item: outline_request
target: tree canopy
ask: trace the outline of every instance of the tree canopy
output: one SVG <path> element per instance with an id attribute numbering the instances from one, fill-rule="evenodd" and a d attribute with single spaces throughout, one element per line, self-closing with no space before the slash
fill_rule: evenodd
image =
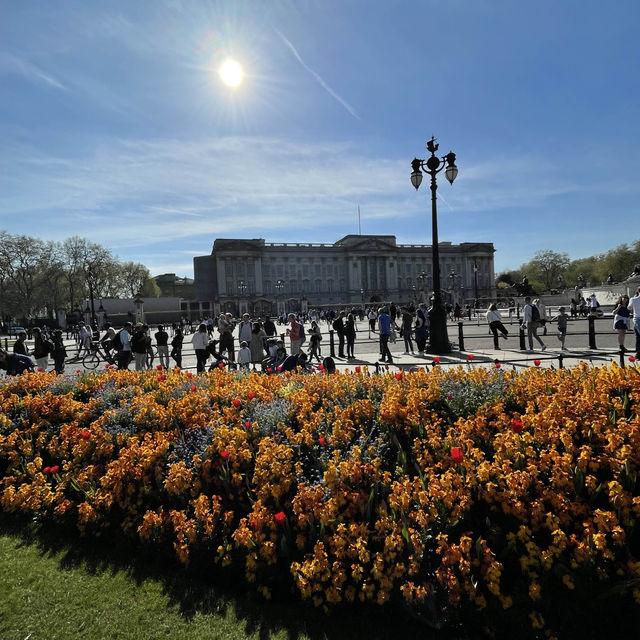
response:
<path id="1" fill-rule="evenodd" d="M 27 235 L 13 235 L 0 230 L 0 314 L 1 318 L 14 317 L 21 319 L 36 315 L 47 315 L 52 318 L 58 309 L 76 310 L 89 295 L 91 290 L 95 299 L 117 297 L 129 298 L 139 294 L 148 297 L 157 297 L 161 293 L 146 266 L 132 262 L 121 262 L 107 249 L 82 237 L 75 236 L 60 242 L 48 242 Z"/>

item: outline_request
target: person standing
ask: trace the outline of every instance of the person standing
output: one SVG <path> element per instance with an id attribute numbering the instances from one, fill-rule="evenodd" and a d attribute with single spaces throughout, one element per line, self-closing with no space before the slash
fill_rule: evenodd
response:
<path id="1" fill-rule="evenodd" d="M 344 325 L 344 321 L 345 313 L 341 311 L 338 316 L 334 322 L 332 326 L 338 337 L 339 345 L 339 350 L 338 357 L 345 358 L 344 348 L 345 342 Z"/>
<path id="2" fill-rule="evenodd" d="M 251 354 L 251 361 L 254 365 L 259 364 L 263 361 L 265 352 L 265 343 L 267 335 L 259 322 L 254 322 L 252 326 L 251 335 L 249 346 Z"/>
<path id="3" fill-rule="evenodd" d="M 135 371 L 143 371 L 146 367 L 147 347 L 146 334 L 142 324 L 138 322 L 131 337 L 131 350 L 135 359 Z"/>
<path id="4" fill-rule="evenodd" d="M 167 370 L 169 367 L 168 333 L 164 329 L 163 325 L 159 325 L 154 337 L 155 337 L 160 364 Z"/>
<path id="5" fill-rule="evenodd" d="M 538 297 L 532 302 L 538 309 L 540 317 L 539 321 L 543 329 L 543 336 L 547 336 L 547 326 L 546 328 L 547 316 L 546 307 L 542 301 Z"/>
<path id="6" fill-rule="evenodd" d="M 177 327 L 171 342 L 171 358 L 175 361 L 177 368 L 182 368 L 182 347 L 184 336 L 181 328 Z"/>
<path id="7" fill-rule="evenodd" d="M 53 347 L 51 352 L 54 362 L 54 366 L 56 373 L 63 374 L 65 367 L 65 359 L 67 355 L 66 349 L 63 342 L 62 331 L 63 330 L 57 329 L 53 331 Z"/>
<path id="8" fill-rule="evenodd" d="M 493 336 L 494 344 L 494 348 L 500 350 L 498 332 L 499 331 L 504 339 L 507 339 L 508 335 L 508 330 L 503 326 L 501 315 L 497 308 L 497 303 L 491 303 L 486 313 L 486 319 Z"/>
<path id="9" fill-rule="evenodd" d="M 531 297 L 525 297 L 525 305 L 523 311 L 523 325 L 526 327 L 529 347 L 529 351 L 533 351 L 533 338 L 540 344 L 542 352 L 546 350 L 546 346 L 537 334 L 537 330 L 540 325 L 539 321 L 540 317 L 539 311 L 537 307 L 531 303 Z"/>
<path id="10" fill-rule="evenodd" d="M 250 315 L 247 313 L 243 314 L 241 322 L 239 323 L 239 327 L 238 336 L 239 342 L 245 342 L 249 344 L 251 340 L 252 328 L 252 324 L 250 320 Z"/>
<path id="11" fill-rule="evenodd" d="M 231 313 L 221 313 L 218 322 L 218 328 L 220 335 L 219 350 L 223 355 L 226 351 L 229 362 L 233 362 L 235 358 L 233 329 L 236 327 Z"/>
<path id="12" fill-rule="evenodd" d="M 116 345 L 117 353 L 118 370 L 127 369 L 132 358 L 131 340 L 132 322 L 126 322 L 123 328 L 117 335 L 119 336 L 119 349 Z"/>
<path id="13" fill-rule="evenodd" d="M 428 335 L 429 321 L 428 316 L 425 312 L 421 304 L 416 313 L 415 332 L 416 344 L 419 354 L 424 354 Z"/>
<path id="14" fill-rule="evenodd" d="M 23 331 L 18 334 L 16 340 L 13 345 L 13 353 L 22 355 L 27 356 L 29 355 L 28 349 L 26 343 L 27 334 Z"/>
<path id="15" fill-rule="evenodd" d="M 49 358 L 48 358 L 52 345 L 42 334 L 40 327 L 33 327 L 34 345 L 34 351 L 33 356 L 36 362 L 36 366 L 43 371 L 47 371 Z"/>
<path id="16" fill-rule="evenodd" d="M 633 323 L 635 335 L 635 354 L 636 358 L 640 358 L 640 287 L 637 288 L 636 295 L 629 300 L 629 308 L 633 313 Z"/>
<path id="17" fill-rule="evenodd" d="M 619 298 L 613 311 L 613 327 L 616 331 L 618 335 L 618 340 L 620 351 L 625 352 L 624 342 L 625 340 L 627 330 L 631 328 L 631 313 L 629 309 L 629 297 L 625 295 Z"/>
<path id="18" fill-rule="evenodd" d="M 249 347 L 247 342 L 243 340 L 240 343 L 240 348 L 238 352 L 238 356 L 237 361 L 240 369 L 248 371 L 252 357 L 251 351 Z"/>
<path id="19" fill-rule="evenodd" d="M 296 355 L 300 352 L 300 348 L 302 344 L 301 330 L 301 326 L 293 313 L 289 313 L 288 320 L 291 326 L 286 331 L 286 335 L 290 337 L 291 344 L 290 355 Z"/>
<path id="20" fill-rule="evenodd" d="M 354 352 L 354 348 L 356 336 L 356 331 L 355 318 L 353 313 L 350 313 L 347 317 L 346 321 L 344 324 L 344 334 L 346 342 L 347 359 L 351 359 L 355 358 Z"/>
<path id="21" fill-rule="evenodd" d="M 379 308 L 377 322 L 378 320 L 379 339 L 381 356 L 380 361 L 383 362 L 394 363 L 388 345 L 391 333 L 391 317 L 389 316 L 387 307 Z"/>
<path id="22" fill-rule="evenodd" d="M 206 363 L 208 356 L 207 349 L 209 341 L 206 324 L 202 323 L 199 326 L 197 331 L 193 335 L 192 340 L 192 344 L 195 350 L 197 362 L 197 373 L 205 372 Z"/>
<path id="23" fill-rule="evenodd" d="M 320 343 L 322 339 L 321 330 L 318 325 L 317 321 L 313 320 L 309 332 L 310 337 L 310 341 L 309 360 L 315 356 L 318 362 L 322 361 L 321 360 L 321 350 Z"/>

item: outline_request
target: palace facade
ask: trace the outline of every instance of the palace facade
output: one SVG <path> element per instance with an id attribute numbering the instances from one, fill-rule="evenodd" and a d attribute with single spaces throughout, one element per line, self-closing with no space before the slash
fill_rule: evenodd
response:
<path id="1" fill-rule="evenodd" d="M 304 310 L 325 305 L 355 305 L 385 301 L 407 302 L 427 300 L 433 288 L 432 265 L 432 247 L 428 245 L 398 245 L 394 235 L 347 235 L 333 244 L 303 243 L 267 243 L 262 239 L 215 239 L 211 255 L 194 257 L 194 288 L 201 315 L 216 314 L 225 311 L 262 315 Z M 463 243 L 456 245 L 441 241 L 440 246 L 441 289 L 445 300 L 466 303 L 477 299 L 493 297 L 494 292 L 493 243 Z"/>

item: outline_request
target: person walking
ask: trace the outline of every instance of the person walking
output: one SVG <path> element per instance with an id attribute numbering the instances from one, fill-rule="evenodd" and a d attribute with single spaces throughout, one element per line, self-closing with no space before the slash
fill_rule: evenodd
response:
<path id="1" fill-rule="evenodd" d="M 197 331 L 193 334 L 192 341 L 196 356 L 197 364 L 197 373 L 205 372 L 206 362 L 208 358 L 207 349 L 209 341 L 206 324 L 202 323 L 199 326 Z"/>
<path id="2" fill-rule="evenodd" d="M 538 298 L 533 300 L 533 304 L 538 308 L 540 319 L 539 321 L 543 330 L 543 336 L 547 336 L 547 326 L 546 328 L 547 316 L 546 307 L 542 301 Z"/>
<path id="3" fill-rule="evenodd" d="M 528 343 L 529 347 L 529 351 L 533 351 L 533 338 L 540 344 L 542 352 L 546 350 L 546 346 L 539 336 L 537 334 L 537 330 L 540 325 L 540 316 L 538 308 L 532 304 L 530 297 L 525 297 L 525 305 L 523 311 L 523 325 L 527 330 Z"/>
<path id="4" fill-rule="evenodd" d="M 356 336 L 356 331 L 355 318 L 353 313 L 349 313 L 346 320 L 344 324 L 344 334 L 346 342 L 347 359 L 351 359 L 355 358 L 354 352 L 354 348 Z"/>
<path id="5" fill-rule="evenodd" d="M 412 336 L 413 315 L 409 309 L 405 307 L 402 309 L 401 332 L 404 340 L 405 350 L 404 354 L 414 354 L 414 350 Z"/>
<path id="6" fill-rule="evenodd" d="M 235 358 L 233 329 L 236 327 L 231 313 L 221 313 L 218 322 L 218 328 L 220 335 L 219 349 L 223 355 L 226 351 L 229 362 L 233 362 Z"/>
<path id="7" fill-rule="evenodd" d="M 49 340 L 44 337 L 39 327 L 33 327 L 34 345 L 34 350 L 33 355 L 37 367 L 43 371 L 47 371 L 49 358 L 48 357 L 53 345 Z"/>
<path id="8" fill-rule="evenodd" d="M 633 313 L 633 323 L 635 335 L 635 357 L 640 359 L 640 287 L 637 288 L 636 295 L 629 300 L 629 308 Z"/>
<path id="9" fill-rule="evenodd" d="M 177 327 L 175 330 L 174 336 L 171 341 L 171 347 L 172 347 L 170 355 L 175 362 L 178 368 L 182 368 L 182 348 L 184 336 L 181 328 Z"/>
<path id="10" fill-rule="evenodd" d="M 381 355 L 380 361 L 383 362 L 393 363 L 393 359 L 390 351 L 388 345 L 391 333 L 391 325 L 392 321 L 390 316 L 389 316 L 387 307 L 379 308 L 377 321 L 378 323 L 380 349 Z"/>
<path id="11" fill-rule="evenodd" d="M 557 336 L 561 343 L 561 349 L 564 350 L 566 349 L 565 344 L 568 323 L 569 317 L 564 306 L 559 307 L 557 316 L 555 318 L 557 321 L 558 336 Z"/>
<path id="12" fill-rule="evenodd" d="M 498 311 L 496 303 L 491 303 L 486 313 L 486 319 L 493 336 L 494 348 L 500 350 L 498 332 L 499 331 L 504 339 L 507 339 L 508 335 L 508 331 L 503 324 L 500 312 Z"/>

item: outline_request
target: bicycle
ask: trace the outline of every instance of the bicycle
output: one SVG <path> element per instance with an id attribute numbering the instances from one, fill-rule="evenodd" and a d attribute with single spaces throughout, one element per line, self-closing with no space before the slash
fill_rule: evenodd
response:
<path id="1" fill-rule="evenodd" d="M 96 369 L 102 360 L 103 361 L 111 365 L 115 364 L 114 359 L 105 351 L 104 351 L 100 342 L 91 342 L 90 351 L 88 354 L 83 357 L 82 362 L 83 366 L 88 369 Z"/>

